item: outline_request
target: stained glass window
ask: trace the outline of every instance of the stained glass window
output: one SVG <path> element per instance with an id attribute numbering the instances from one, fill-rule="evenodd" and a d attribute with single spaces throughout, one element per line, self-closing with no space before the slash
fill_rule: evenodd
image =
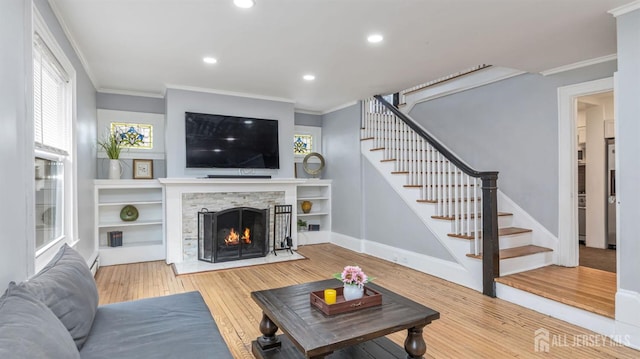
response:
<path id="1" fill-rule="evenodd" d="M 149 124 L 127 123 L 119 123 L 113 122 L 111 125 L 111 132 L 117 134 L 120 138 L 122 148 L 123 147 L 130 147 L 140 149 L 153 149 L 153 125 Z"/>
<path id="2" fill-rule="evenodd" d="M 295 134 L 294 137 L 293 148 L 294 146 L 294 155 L 305 155 L 313 151 L 313 146 L 312 135 Z"/>

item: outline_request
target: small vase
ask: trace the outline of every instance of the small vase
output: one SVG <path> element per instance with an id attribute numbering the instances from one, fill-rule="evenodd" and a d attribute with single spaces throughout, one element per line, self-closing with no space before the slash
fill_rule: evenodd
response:
<path id="1" fill-rule="evenodd" d="M 343 295 L 346 301 L 362 298 L 364 293 L 364 287 L 359 287 L 358 285 L 348 284 L 344 284 L 343 291 Z"/>
<path id="2" fill-rule="evenodd" d="M 110 159 L 109 162 L 109 170 L 108 175 L 109 173 L 109 179 L 121 179 L 122 169 L 119 159 Z"/>
<path id="3" fill-rule="evenodd" d="M 304 214 L 305 213 L 309 213 L 312 207 L 312 202 L 308 201 L 303 201 L 301 204 L 301 208 Z"/>

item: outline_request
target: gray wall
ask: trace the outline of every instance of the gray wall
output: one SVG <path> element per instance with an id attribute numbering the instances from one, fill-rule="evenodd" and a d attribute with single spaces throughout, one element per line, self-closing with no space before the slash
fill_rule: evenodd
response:
<path id="1" fill-rule="evenodd" d="M 93 181 L 96 177 L 96 128 L 97 124 L 96 105 L 96 90 L 51 9 L 47 0 L 35 0 L 35 4 L 50 30 L 76 71 L 76 109 L 77 113 L 76 132 L 77 155 L 76 159 L 77 167 L 77 191 L 78 237 L 80 241 L 76 248 L 87 259 L 97 250 L 94 239 L 94 214 Z"/>
<path id="2" fill-rule="evenodd" d="M 362 206 L 360 136 L 361 107 L 357 104 L 325 115 L 322 120 L 323 155 L 326 161 L 326 166 L 321 178 L 332 179 L 332 231 L 360 239 L 362 238 Z"/>
<path id="3" fill-rule="evenodd" d="M 138 112 L 164 114 L 166 109 L 165 106 L 165 102 L 164 98 L 159 98 L 139 96 L 105 93 L 98 92 L 97 95 L 97 109 L 103 109 Z"/>
<path id="4" fill-rule="evenodd" d="M 31 91 L 26 79 L 31 61 L 27 56 L 30 52 L 31 24 L 25 23 L 25 19 L 30 18 L 30 2 L 21 0 L 1 0 L 0 5 L 0 48 L 2 52 L 0 59 L 0 129 L 0 166 L 3 170 L 0 176 L 0 200 L 4 203 L 0 207 L 0 226 L 2 230 L 0 236 L 0 287 L 4 288 L 10 280 L 19 281 L 27 279 L 29 266 L 34 264 L 28 260 L 32 254 L 35 243 L 33 225 L 33 199 L 33 161 L 31 152 L 33 147 L 32 125 L 27 124 L 30 115 L 26 110 L 28 102 L 25 96 Z"/>
<path id="5" fill-rule="evenodd" d="M 291 148 L 291 144 L 294 133 L 294 103 L 280 102 L 250 98 L 175 89 L 168 89 L 166 93 L 166 122 L 165 132 L 167 137 L 165 146 L 167 166 L 167 177 L 184 177 L 191 178 L 205 176 L 209 174 L 228 175 L 248 174 L 259 175 L 270 175 L 275 178 L 293 178 L 294 157 Z M 261 169 L 251 170 L 223 169 L 187 169 L 185 155 L 185 112 L 195 112 L 270 119 L 279 120 L 280 170 Z"/>
<path id="6" fill-rule="evenodd" d="M 617 129 L 616 146 L 618 161 L 617 177 L 618 221 L 619 221 L 617 250 L 619 255 L 618 274 L 620 288 L 633 291 L 640 292 L 640 282 L 638 278 L 640 271 L 640 262 L 637 257 L 640 252 L 640 241 L 638 237 L 640 230 L 640 191 L 638 187 L 640 183 L 640 163 L 637 158 L 640 151 L 640 143 L 637 138 L 640 133 L 640 81 L 640 40 L 640 10 L 634 11 L 617 17 L 618 43 L 618 56 L 619 70 L 616 77 L 617 81 L 616 95 L 617 107 L 616 121 Z"/>
<path id="7" fill-rule="evenodd" d="M 609 62 L 545 77 L 537 74 L 526 74 L 492 84 L 418 104 L 411 110 L 410 115 L 437 138 L 477 170 L 499 170 L 498 187 L 550 231 L 553 235 L 558 235 L 558 115 L 557 92 L 558 87 L 612 76 L 616 68 L 616 61 Z"/>
<path id="8" fill-rule="evenodd" d="M 365 239 L 414 252 L 427 255 L 449 261 L 456 261 L 447 250 L 419 218 L 397 194 L 391 186 L 367 160 L 363 159 L 363 179 L 364 202 L 363 215 L 365 226 Z"/>
<path id="9" fill-rule="evenodd" d="M 322 127 L 322 115 L 320 115 L 301 113 L 295 112 L 294 117 L 294 124 L 296 125 L 309 126 Z"/>

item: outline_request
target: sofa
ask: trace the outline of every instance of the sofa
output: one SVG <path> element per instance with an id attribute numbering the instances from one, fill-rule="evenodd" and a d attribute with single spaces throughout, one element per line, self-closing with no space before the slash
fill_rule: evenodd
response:
<path id="1" fill-rule="evenodd" d="M 98 293 L 93 276 L 82 256 L 65 244 L 45 268 L 29 280 L 18 284 L 11 282 L 0 300 L 0 358 L 184 358 L 232 358 L 207 306 L 199 292 L 191 292 L 98 306 Z"/>

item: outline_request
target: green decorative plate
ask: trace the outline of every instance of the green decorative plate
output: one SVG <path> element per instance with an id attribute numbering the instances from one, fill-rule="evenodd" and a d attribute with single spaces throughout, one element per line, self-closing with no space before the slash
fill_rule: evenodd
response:
<path id="1" fill-rule="evenodd" d="M 134 221 L 138 219 L 139 214 L 137 208 L 132 205 L 127 205 L 121 209 L 120 216 L 121 220 L 126 221 Z"/>

